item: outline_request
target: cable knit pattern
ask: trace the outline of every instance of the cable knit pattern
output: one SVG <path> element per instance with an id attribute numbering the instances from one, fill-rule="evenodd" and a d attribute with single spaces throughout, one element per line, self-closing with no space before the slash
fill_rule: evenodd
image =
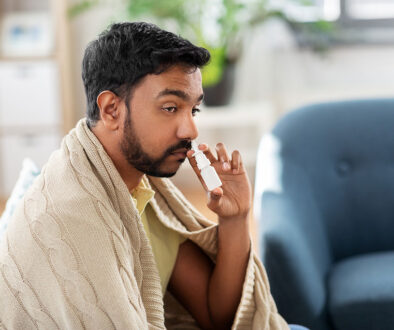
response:
<path id="1" fill-rule="evenodd" d="M 24 205 L 24 214 L 32 236 L 44 254 L 51 269 L 59 284 L 64 290 L 65 297 L 70 306 L 76 314 L 81 323 L 81 327 L 85 329 L 99 321 L 103 329 L 114 328 L 113 322 L 109 319 L 106 313 L 99 305 L 96 291 L 88 276 L 81 268 L 79 258 L 72 245 L 64 236 L 65 229 L 62 225 L 60 220 L 56 219 L 57 213 L 50 210 L 47 199 L 47 192 L 45 186 L 46 171 L 44 170 L 41 190 L 41 194 L 37 194 L 25 200 Z M 53 201 L 50 205 L 54 205 Z"/>
<path id="2" fill-rule="evenodd" d="M 9 247 L 8 239 L 6 237 L 6 242 L 8 250 L 8 262 L 1 265 L 1 274 L 4 281 L 14 296 L 20 306 L 28 316 L 36 328 L 47 329 L 60 329 L 55 321 L 42 304 L 37 294 L 31 286 L 28 280 L 26 280 L 21 272 Z M 24 296 L 29 296 L 33 298 L 31 304 L 24 304 Z"/>
<path id="3" fill-rule="evenodd" d="M 96 137 L 88 128 L 85 120 L 81 120 L 76 127 L 64 138 L 61 148 L 53 154 L 41 173 L 16 210 L 4 238 L 0 243 L 0 329 L 166 329 L 197 329 L 197 324 L 175 300 L 166 294 L 164 307 L 159 275 L 150 244 L 128 190 L 111 160 Z M 183 196 L 168 179 L 144 178 L 146 184 L 157 192 L 151 203 L 159 219 L 164 225 L 195 241 L 214 261 L 217 253 L 217 225 L 204 218 Z M 270 292 L 267 277 L 260 261 L 251 253 L 244 285 L 242 297 L 232 329 L 288 329 L 287 325 L 278 314 Z"/>

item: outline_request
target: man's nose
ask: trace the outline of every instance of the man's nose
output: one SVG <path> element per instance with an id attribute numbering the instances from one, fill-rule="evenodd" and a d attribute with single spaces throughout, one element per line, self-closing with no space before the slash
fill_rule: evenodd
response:
<path id="1" fill-rule="evenodd" d="M 198 135 L 198 131 L 194 118 L 191 113 L 183 116 L 179 123 L 177 134 L 178 139 L 187 140 L 192 140 L 196 139 Z"/>

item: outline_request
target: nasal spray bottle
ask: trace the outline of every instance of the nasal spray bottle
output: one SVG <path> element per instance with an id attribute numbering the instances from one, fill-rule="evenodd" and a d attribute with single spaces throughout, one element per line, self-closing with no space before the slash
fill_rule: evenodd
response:
<path id="1" fill-rule="evenodd" d="M 196 141 L 192 140 L 192 148 L 194 151 L 193 157 L 195 157 L 197 164 L 198 169 L 201 171 L 200 173 L 209 191 L 211 191 L 218 187 L 219 187 L 223 184 L 222 183 L 219 177 L 214 168 L 210 165 L 211 163 L 202 151 L 198 149 L 198 145 Z"/>

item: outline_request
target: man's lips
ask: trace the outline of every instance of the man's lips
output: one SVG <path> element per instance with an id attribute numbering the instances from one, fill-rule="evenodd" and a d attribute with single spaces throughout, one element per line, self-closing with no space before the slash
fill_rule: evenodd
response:
<path id="1" fill-rule="evenodd" d="M 183 148 L 179 149 L 178 149 L 172 152 L 171 151 L 171 155 L 173 155 L 177 157 L 180 157 L 185 158 L 186 156 L 186 154 L 188 150 L 189 149 Z"/>
<path id="2" fill-rule="evenodd" d="M 188 153 L 186 152 L 190 149 L 184 148 L 180 148 L 182 149 L 178 149 L 172 152 L 173 153 Z"/>

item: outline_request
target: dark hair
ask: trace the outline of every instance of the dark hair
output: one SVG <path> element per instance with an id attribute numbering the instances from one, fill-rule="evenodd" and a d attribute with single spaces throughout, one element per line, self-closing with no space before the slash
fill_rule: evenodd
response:
<path id="1" fill-rule="evenodd" d="M 85 51 L 82 66 L 82 75 L 87 101 L 87 121 L 89 126 L 94 126 L 100 118 L 99 109 L 96 102 L 97 97 L 103 90 L 109 90 L 124 98 L 128 101 L 132 88 L 145 76 L 149 74 L 159 74 L 175 64 L 184 64 L 191 67 L 198 68 L 203 66 L 210 60 L 210 54 L 206 49 L 196 46 L 187 40 L 170 32 L 161 29 L 155 25 L 143 22 L 114 23 L 108 29 L 101 33 L 97 39 L 90 42 Z"/>

